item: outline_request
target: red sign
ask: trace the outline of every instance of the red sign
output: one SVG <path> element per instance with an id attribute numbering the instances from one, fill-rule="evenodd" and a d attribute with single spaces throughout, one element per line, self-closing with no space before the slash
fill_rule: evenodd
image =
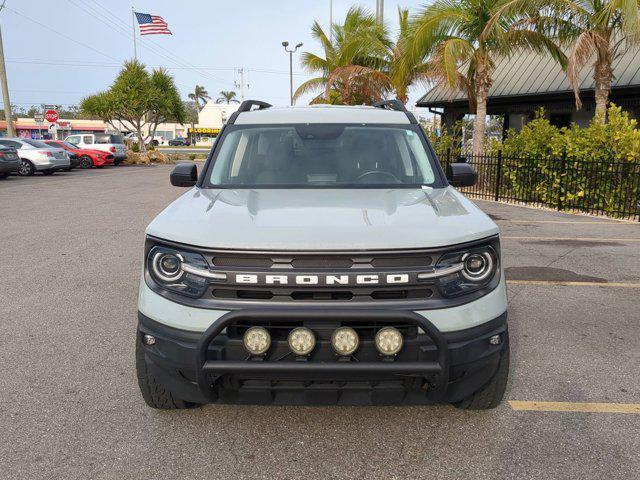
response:
<path id="1" fill-rule="evenodd" d="M 57 111 L 53 110 L 47 110 L 45 113 L 45 118 L 48 122 L 53 123 L 57 122 L 59 118 L 59 115 Z"/>

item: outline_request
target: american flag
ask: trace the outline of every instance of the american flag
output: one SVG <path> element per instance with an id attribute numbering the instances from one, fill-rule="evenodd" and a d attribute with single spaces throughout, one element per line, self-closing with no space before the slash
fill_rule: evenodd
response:
<path id="1" fill-rule="evenodd" d="M 167 24 L 162 17 L 145 13 L 134 12 L 139 26 L 141 35 L 162 34 L 166 34 L 171 35 L 172 33 L 169 29 Z"/>

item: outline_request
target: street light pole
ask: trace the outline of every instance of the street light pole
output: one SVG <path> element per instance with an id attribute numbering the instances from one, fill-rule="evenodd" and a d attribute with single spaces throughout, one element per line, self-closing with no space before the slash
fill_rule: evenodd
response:
<path id="1" fill-rule="evenodd" d="M 289 43 L 288 41 L 283 41 L 282 45 L 287 53 L 289 53 L 290 67 L 290 105 L 292 106 L 294 105 L 293 94 L 293 55 L 299 48 L 303 46 L 303 43 L 300 43 L 295 46 L 296 47 L 292 49 L 288 49 Z"/>
<path id="2" fill-rule="evenodd" d="M 0 27 L 0 80 L 2 92 L 5 116 L 7 124 L 7 137 L 15 137 L 15 132 L 11 114 L 11 108 L 6 71 L 3 47 L 2 38 L 2 33 Z M 6 0 L 4 0 L 0 8 L 0 13 L 5 6 Z"/>
<path id="3" fill-rule="evenodd" d="M 333 37 L 333 0 L 329 0 L 329 40 L 332 41 Z"/>
<path id="4" fill-rule="evenodd" d="M 384 4 L 384 0 L 377 0 L 376 7 L 376 19 L 379 24 L 383 24 Z"/>

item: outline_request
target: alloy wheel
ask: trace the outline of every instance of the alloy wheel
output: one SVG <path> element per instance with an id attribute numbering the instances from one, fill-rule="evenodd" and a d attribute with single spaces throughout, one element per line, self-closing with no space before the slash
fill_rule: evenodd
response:
<path id="1" fill-rule="evenodd" d="M 23 176 L 29 176 L 33 174 L 33 166 L 26 160 L 22 160 L 20 168 L 18 173 Z"/>

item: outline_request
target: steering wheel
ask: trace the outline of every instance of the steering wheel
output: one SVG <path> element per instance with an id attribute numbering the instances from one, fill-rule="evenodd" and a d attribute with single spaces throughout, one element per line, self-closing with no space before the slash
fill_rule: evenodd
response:
<path id="1" fill-rule="evenodd" d="M 390 179 L 392 183 L 400 183 L 400 180 L 393 174 L 389 172 L 377 170 L 366 172 L 355 179 L 356 183 L 360 183 L 368 177 L 377 177 L 381 180 L 377 182 L 374 179 L 373 183 L 390 183 L 384 181 L 384 178 Z"/>

